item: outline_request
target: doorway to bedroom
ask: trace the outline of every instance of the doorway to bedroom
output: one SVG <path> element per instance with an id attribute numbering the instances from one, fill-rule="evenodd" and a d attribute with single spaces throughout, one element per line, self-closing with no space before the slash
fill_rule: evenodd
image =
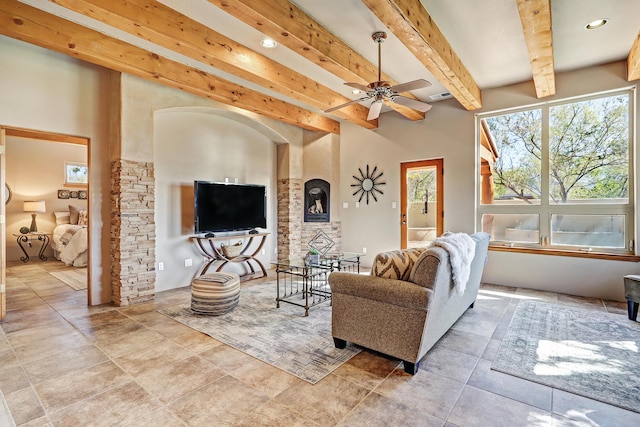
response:
<path id="1" fill-rule="evenodd" d="M 89 306 L 89 276 L 88 271 L 89 245 L 88 224 L 89 201 L 88 162 L 89 138 L 23 129 L 5 127 L 0 129 L 3 149 L 0 178 L 0 185 L 5 196 L 2 230 L 2 259 L 0 264 L 2 284 L 0 297 L 6 305 L 5 285 L 7 272 L 11 283 L 25 284 L 36 292 L 56 294 L 56 299 L 65 300 L 70 304 Z M 38 284 L 29 281 L 31 277 L 38 277 Z M 13 309 L 10 298 L 7 309 Z"/>

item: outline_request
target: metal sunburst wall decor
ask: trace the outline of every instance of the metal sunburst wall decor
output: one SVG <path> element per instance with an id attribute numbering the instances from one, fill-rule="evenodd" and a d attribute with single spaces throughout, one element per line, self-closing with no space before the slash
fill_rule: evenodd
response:
<path id="1" fill-rule="evenodd" d="M 376 193 L 385 194 L 378 187 L 382 185 L 386 185 L 386 182 L 381 182 L 377 181 L 383 176 L 383 172 L 377 173 L 377 167 L 376 165 L 370 173 L 369 165 L 366 165 L 366 174 L 359 168 L 360 177 L 353 175 L 353 177 L 357 182 L 350 186 L 356 188 L 356 191 L 351 195 L 358 197 L 359 194 L 358 203 L 366 196 L 366 203 L 369 204 L 369 195 L 377 202 Z"/>

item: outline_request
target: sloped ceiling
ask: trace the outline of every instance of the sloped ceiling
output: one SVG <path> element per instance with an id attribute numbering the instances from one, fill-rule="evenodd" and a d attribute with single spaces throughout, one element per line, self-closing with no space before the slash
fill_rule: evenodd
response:
<path id="1" fill-rule="evenodd" d="M 0 33 L 123 72 L 130 73 L 311 130 L 338 133 L 341 119 L 373 130 L 379 123 L 366 120 L 369 101 L 324 114 L 325 109 L 359 98 L 343 82 L 366 84 L 377 80 L 378 46 L 371 39 L 372 32 L 385 31 L 389 35 L 382 45 L 382 80 L 400 83 L 424 78 L 432 83 L 430 87 L 403 94 L 428 103 L 431 96 L 448 92 L 468 111 L 482 107 L 482 89 L 531 80 L 540 99 L 555 93 L 555 73 L 614 61 L 628 59 L 628 81 L 640 79 L 640 3 L 636 0 L 434 0 L 133 0 L 0 0 Z M 426 114 L 388 101 L 383 111 L 394 110 L 409 120 L 422 120 Z M 258 43 L 267 35 L 280 43 L 276 49 L 265 49 Z M 587 31 L 586 23 L 601 18 L 609 20 L 605 27 Z"/>

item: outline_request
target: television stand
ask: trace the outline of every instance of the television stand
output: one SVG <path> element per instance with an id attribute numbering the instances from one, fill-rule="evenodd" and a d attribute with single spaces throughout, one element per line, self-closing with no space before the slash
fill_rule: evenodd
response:
<path id="1" fill-rule="evenodd" d="M 247 234 L 234 236 L 208 237 L 208 235 L 192 237 L 205 257 L 205 261 L 198 274 L 198 276 L 206 274 L 208 270 L 214 263 L 219 261 L 220 264 L 215 271 L 218 272 L 230 263 L 234 263 L 242 265 L 245 269 L 245 274 L 240 275 L 241 280 L 249 280 L 268 276 L 266 270 L 263 264 L 256 257 L 262 249 L 269 233 L 258 233 L 254 234 Z M 231 240 L 241 243 L 241 249 L 237 255 L 232 255 L 226 254 L 222 246 L 226 241 L 231 246 Z M 256 275 L 261 271 L 261 276 Z M 256 271 L 255 265 L 260 271 Z"/>

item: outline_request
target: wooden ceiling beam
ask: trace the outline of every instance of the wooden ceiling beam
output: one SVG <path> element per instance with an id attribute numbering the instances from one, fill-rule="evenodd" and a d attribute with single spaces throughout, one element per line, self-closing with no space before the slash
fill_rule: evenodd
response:
<path id="1" fill-rule="evenodd" d="M 518 10 L 522 24 L 523 32 L 529 55 L 534 83 L 537 97 L 542 98 L 556 94 L 553 50 L 551 4 L 551 0 L 517 0 Z"/>
<path id="2" fill-rule="evenodd" d="M 158 2 L 148 0 L 51 0 L 50 1 L 173 51 L 239 77 L 243 79 L 320 109 L 325 110 L 333 106 L 349 102 L 352 100 L 287 67 L 236 42 L 206 26 Z M 368 109 L 360 104 L 354 105 L 335 111 L 334 115 L 370 130 L 377 127 L 377 120 L 367 121 Z"/>
<path id="3" fill-rule="evenodd" d="M 296 106 L 243 87 L 200 70 L 179 63 L 56 16 L 16 1 L 0 0 L 0 34 L 17 39 L 68 55 L 95 64 L 183 90 L 218 102 L 279 120 L 309 130 L 339 134 L 340 129 L 339 122 Z"/>
<path id="4" fill-rule="evenodd" d="M 413 54 L 447 89 L 467 110 L 474 110 L 482 107 L 481 91 L 468 71 L 419 0 L 361 0 Z"/>
<path id="5" fill-rule="evenodd" d="M 640 31 L 635 39 L 629 54 L 627 58 L 627 80 L 631 81 L 640 79 Z"/>
<path id="6" fill-rule="evenodd" d="M 367 60 L 288 0 L 207 0 L 235 17 L 292 50 L 345 81 L 366 85 L 378 80 L 378 71 L 375 65 Z M 388 103 L 390 107 L 411 120 L 423 120 L 426 114 L 395 103 Z M 381 78 L 393 85 L 398 83 L 382 72 Z M 403 96 L 418 100 L 412 93 L 404 93 Z M 372 50 L 377 48 L 372 42 Z"/>

